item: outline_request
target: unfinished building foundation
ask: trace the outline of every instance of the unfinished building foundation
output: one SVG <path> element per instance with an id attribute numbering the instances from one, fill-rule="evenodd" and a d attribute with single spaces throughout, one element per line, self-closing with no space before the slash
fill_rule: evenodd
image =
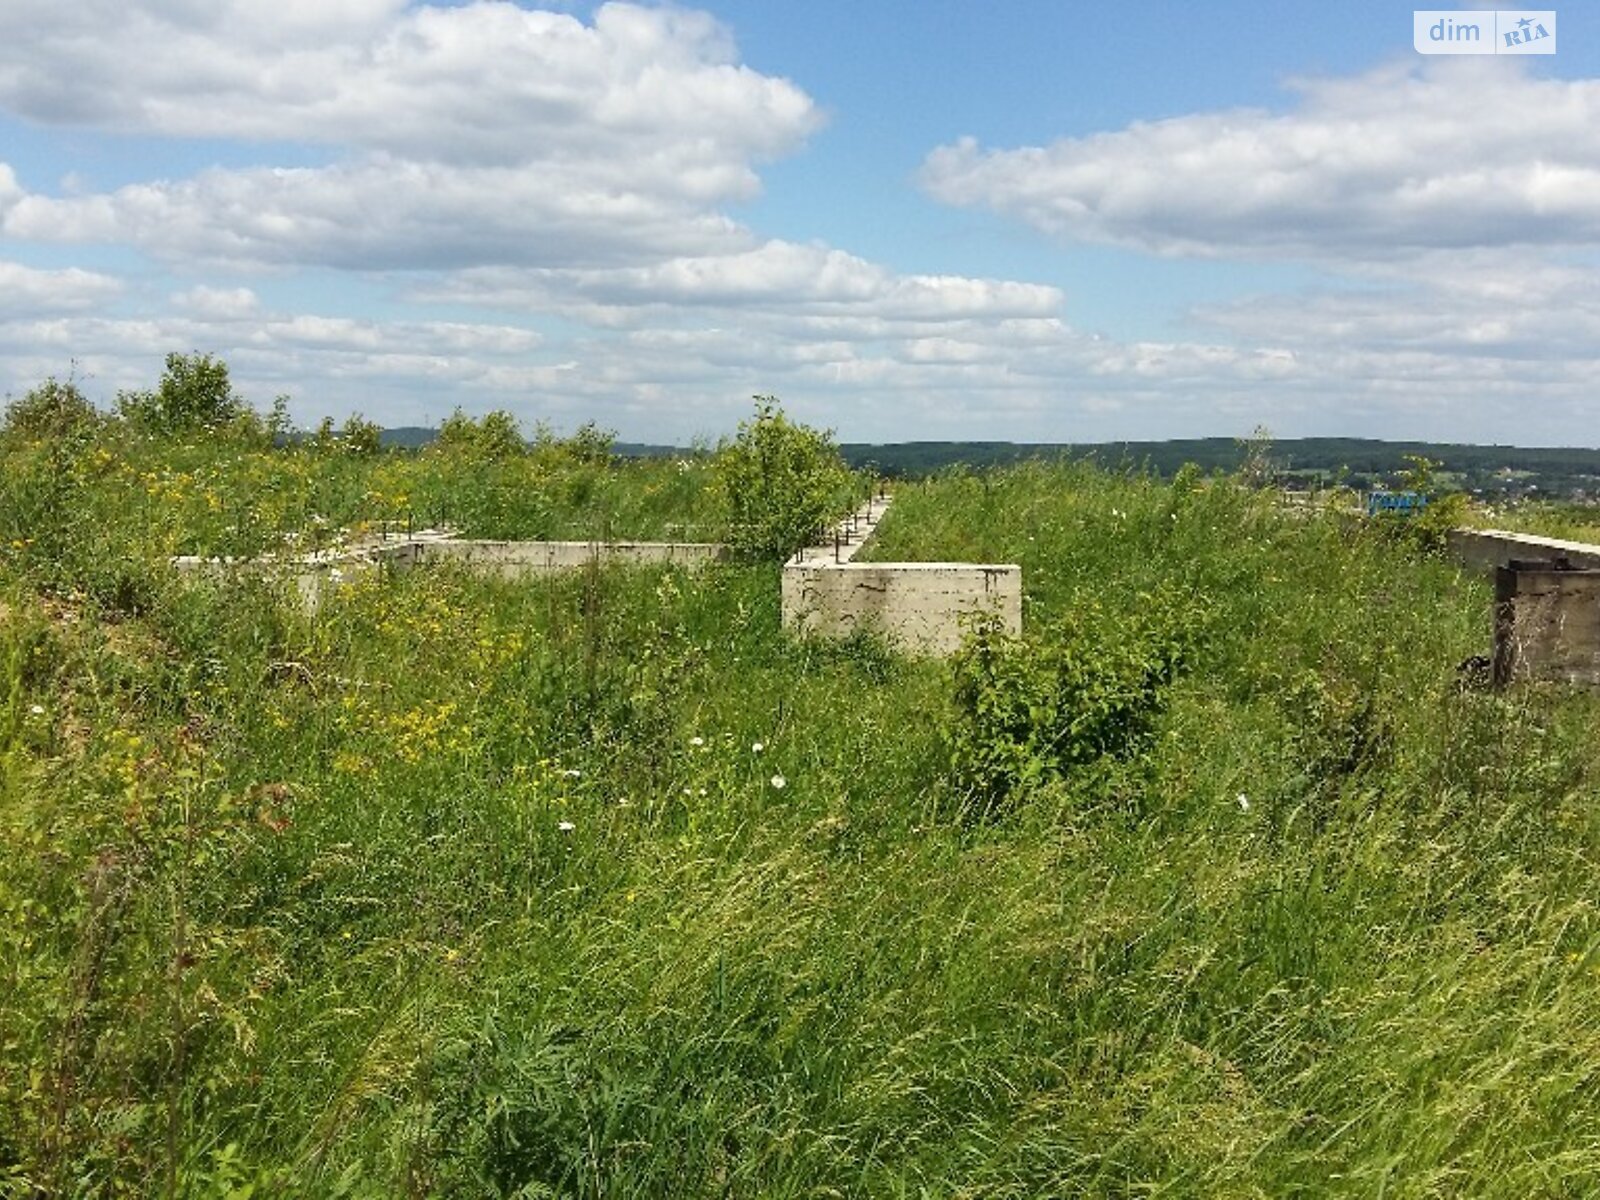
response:
<path id="1" fill-rule="evenodd" d="M 1496 570 L 1496 592 L 1493 676 L 1497 687 L 1524 681 L 1547 681 L 1593 687 L 1600 684 L 1600 569 L 1571 568 L 1548 560 L 1515 560 Z"/>

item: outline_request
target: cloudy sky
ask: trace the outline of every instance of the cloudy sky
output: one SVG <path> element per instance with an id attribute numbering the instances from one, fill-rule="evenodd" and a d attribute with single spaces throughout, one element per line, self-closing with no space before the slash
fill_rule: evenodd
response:
<path id="1" fill-rule="evenodd" d="M 1561 9 L 1554 57 L 1420 56 L 1412 48 L 1412 8 L 1370 1 L 1288 8 L 1277 2 L 1159 0 L 1101 8 L 1056 0 L 658 4 L 322 0 L 0 0 L 0 392 L 75 372 L 95 399 L 154 383 L 169 350 L 218 353 L 258 407 L 285 393 L 301 422 L 358 411 L 391 426 L 498 408 L 565 429 L 592 418 L 633 440 L 678 441 L 729 431 L 760 392 L 847 440 L 986 439 L 1069 441 L 1275 432 L 1600 446 L 1600 4 Z"/>

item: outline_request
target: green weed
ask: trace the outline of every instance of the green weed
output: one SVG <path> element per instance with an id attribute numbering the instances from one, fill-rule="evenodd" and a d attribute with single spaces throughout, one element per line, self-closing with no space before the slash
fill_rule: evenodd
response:
<path id="1" fill-rule="evenodd" d="M 1600 1188 L 1600 930 L 1593 899 L 1597 837 L 1593 698 L 1539 688 L 1495 694 L 1459 688 L 1455 666 L 1488 639 L 1488 589 L 1442 562 L 1337 516 L 1284 516 L 1259 492 L 1189 473 L 1178 486 L 1081 465 L 1038 464 L 901 486 L 873 555 L 1022 563 L 1026 640 L 978 639 L 956 664 L 901 659 L 868 638 L 840 646 L 789 640 L 779 627 L 775 565 L 598 570 L 512 585 L 444 569 L 359 577 L 333 590 L 315 616 L 267 580 L 173 581 L 165 553 L 276 546 L 443 503 L 471 532 L 539 535 L 577 520 L 643 536 L 717 510 L 702 461 L 607 465 L 546 446 L 495 463 L 457 451 L 410 455 L 138 437 L 115 425 L 61 452 L 34 435 L 6 440 L 0 495 L 0 1195 L 626 1196 L 1583 1195 Z M 1006 798 L 974 822 L 953 802 L 980 785 Z M 116 576 L 139 582 L 137 603 L 116 602 Z"/>

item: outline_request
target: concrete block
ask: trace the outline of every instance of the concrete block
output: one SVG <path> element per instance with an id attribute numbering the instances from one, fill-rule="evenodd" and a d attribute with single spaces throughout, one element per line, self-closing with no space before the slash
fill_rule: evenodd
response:
<path id="1" fill-rule="evenodd" d="M 582 542 L 578 541 L 532 542 L 475 540 L 456 540 L 407 543 L 384 555 L 394 566 L 405 566 L 447 562 L 458 563 L 479 574 L 515 579 L 539 574 L 581 568 L 593 563 L 639 565 L 669 564 L 698 566 L 727 557 L 727 547 L 713 543 L 655 542 Z"/>
<path id="2" fill-rule="evenodd" d="M 636 565 L 659 564 L 700 565 L 726 557 L 726 546 L 708 543 L 459 541 L 427 530 L 419 536 L 391 541 L 369 540 L 352 547 L 287 557 L 269 555 L 241 559 L 177 556 L 170 561 L 174 570 L 186 574 L 220 576 L 242 572 L 292 579 L 306 612 L 317 612 L 329 590 L 378 568 L 404 569 L 435 562 L 458 562 L 476 574 L 512 579 L 581 568 L 593 562 Z"/>
<path id="3" fill-rule="evenodd" d="M 891 496 L 885 495 L 869 499 L 863 507 L 842 521 L 835 529 L 828 540 L 799 550 L 785 566 L 807 566 L 842 565 L 850 562 L 865 546 L 875 532 L 879 523 L 888 511 L 892 500 Z"/>
<path id="4" fill-rule="evenodd" d="M 841 637 L 860 629 L 876 630 L 910 653 L 944 655 L 958 649 L 964 630 L 963 619 L 980 610 L 996 612 L 1009 633 L 1021 633 L 1021 567 L 1013 564 L 920 563 L 842 563 L 793 560 L 782 572 L 782 617 L 785 627 L 801 633 Z"/>
<path id="5" fill-rule="evenodd" d="M 1592 686 L 1600 685 L 1600 569 L 1558 569 L 1550 562 L 1516 560 L 1496 570 L 1496 610 L 1493 671 L 1497 687 L 1529 679 Z"/>
<path id="6" fill-rule="evenodd" d="M 1511 531 L 1457 528 L 1448 532 L 1446 544 L 1450 554 L 1465 568 L 1492 576 L 1496 569 L 1504 566 L 1514 559 L 1564 561 L 1575 568 L 1600 568 L 1600 546 Z"/>
<path id="7" fill-rule="evenodd" d="M 251 558 L 207 557 L 189 555 L 173 557 L 170 566 L 180 574 L 215 579 L 246 575 L 272 581 L 287 581 L 291 583 L 305 610 L 313 614 L 319 609 L 325 596 L 332 590 L 376 569 L 378 564 L 369 556 L 330 552 L 321 552 L 290 558 L 281 558 L 269 555 Z"/>

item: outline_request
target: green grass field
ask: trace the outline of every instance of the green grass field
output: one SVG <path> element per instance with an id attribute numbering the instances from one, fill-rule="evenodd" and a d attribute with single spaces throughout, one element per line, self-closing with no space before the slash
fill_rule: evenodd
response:
<path id="1" fill-rule="evenodd" d="M 1525 501 L 1513 506 L 1481 506 L 1472 514 L 1472 524 L 1478 527 L 1505 529 L 1600 545 L 1600 509 L 1592 505 L 1558 501 Z"/>
<path id="2" fill-rule="evenodd" d="M 1395 537 L 1333 515 L 1289 516 L 1231 479 L 1156 481 L 1069 463 L 947 474 L 900 489 L 871 556 L 1021 562 L 1027 644 L 985 640 L 957 664 L 904 660 L 876 642 L 796 643 L 779 630 L 776 566 L 590 571 L 525 584 L 492 583 L 442 569 L 366 578 L 338 591 L 314 617 L 267 581 L 183 582 L 164 571 L 166 553 L 253 551 L 438 504 L 471 534 L 542 537 L 586 523 L 637 536 L 721 520 L 700 462 L 607 467 L 534 455 L 486 470 L 437 457 L 136 441 L 113 432 L 70 446 L 11 443 L 0 501 L 0 1196 L 1393 1196 L 1584 1196 L 1600 1191 L 1600 924 L 1595 913 L 1597 710 L 1592 698 L 1533 688 L 1499 695 L 1463 687 L 1457 664 L 1488 647 L 1488 589 Z M 1057 685 L 1070 703 L 1044 714 L 1017 699 Z"/>

